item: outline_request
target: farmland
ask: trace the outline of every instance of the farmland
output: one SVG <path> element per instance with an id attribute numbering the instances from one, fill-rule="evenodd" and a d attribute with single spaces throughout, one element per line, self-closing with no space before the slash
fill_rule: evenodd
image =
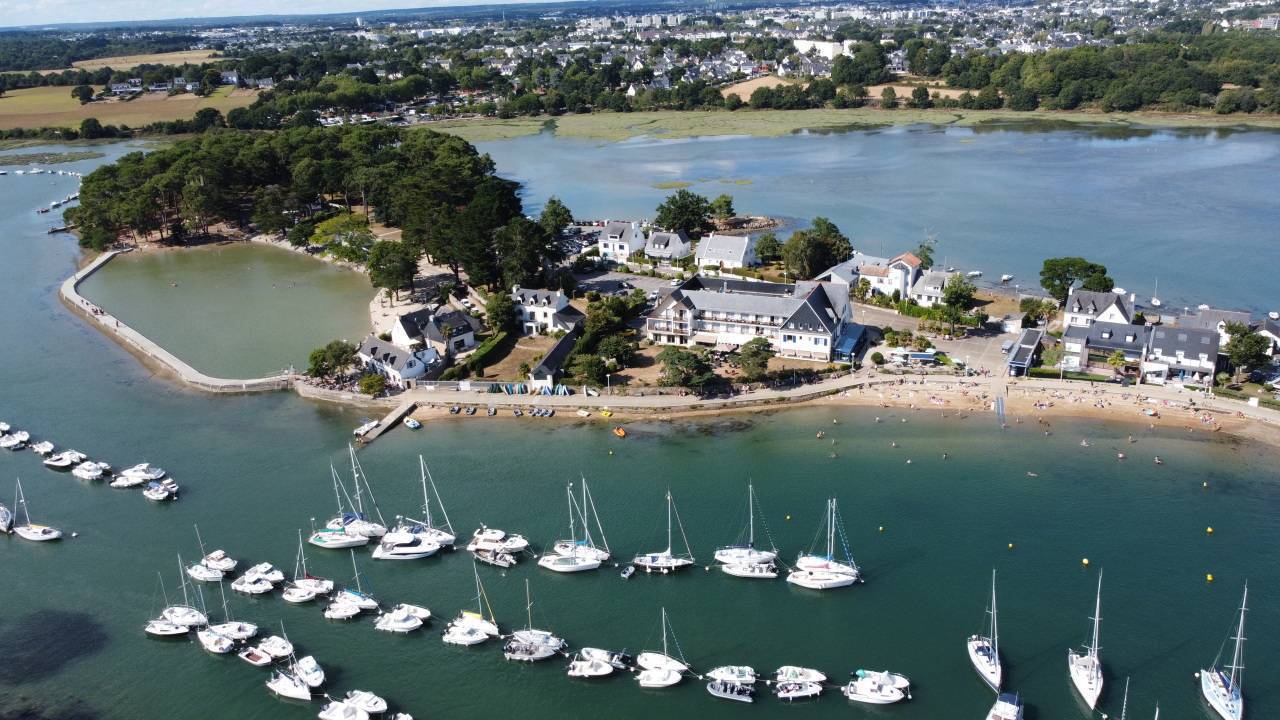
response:
<path id="1" fill-rule="evenodd" d="M 70 95 L 70 88 L 51 86 L 9 91 L 0 97 L 0 129 L 54 127 L 78 127 L 81 121 L 93 116 L 105 125 L 144 126 L 152 122 L 191 118 L 198 110 L 208 107 L 216 108 L 225 115 L 230 110 L 252 104 L 258 91 L 223 87 L 207 97 L 200 97 L 190 94 L 167 96 L 163 93 L 149 93 L 128 102 L 111 99 L 82 105 Z"/>

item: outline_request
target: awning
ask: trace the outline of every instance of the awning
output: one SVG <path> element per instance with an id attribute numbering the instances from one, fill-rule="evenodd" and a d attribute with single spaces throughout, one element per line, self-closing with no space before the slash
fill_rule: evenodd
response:
<path id="1" fill-rule="evenodd" d="M 740 346 L 732 343 L 720 342 L 715 345 L 714 350 L 717 352 L 722 352 L 726 353 L 733 352 Z"/>
<path id="2" fill-rule="evenodd" d="M 694 332 L 691 337 L 691 342 L 698 344 L 703 344 L 712 345 L 716 344 L 718 338 L 716 334 L 704 332 Z"/>

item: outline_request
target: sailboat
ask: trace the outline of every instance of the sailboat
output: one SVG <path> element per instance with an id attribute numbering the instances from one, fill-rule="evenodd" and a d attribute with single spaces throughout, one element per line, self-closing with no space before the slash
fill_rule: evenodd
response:
<path id="1" fill-rule="evenodd" d="M 1073 650 L 1068 650 L 1068 660 L 1069 672 L 1074 686 L 1090 709 L 1095 709 L 1103 687 L 1102 663 L 1099 658 L 1100 596 L 1102 574 L 1100 571 L 1093 620 L 1092 638 L 1084 653 L 1079 653 Z"/>
<path id="2" fill-rule="evenodd" d="M 994 690 L 999 692 L 1002 682 L 1002 668 L 999 655 L 998 634 L 998 620 L 996 600 L 996 573 L 993 568 L 991 601 L 988 611 L 990 618 L 990 634 L 986 636 L 980 635 L 973 635 L 968 638 L 967 643 L 968 654 L 975 669 L 983 680 Z"/>
<path id="3" fill-rule="evenodd" d="M 197 526 L 193 525 L 200 550 L 201 561 L 189 566 L 186 571 L 188 576 L 195 580 L 203 582 L 219 582 L 224 579 L 225 574 L 223 570 L 215 568 L 205 563 L 207 555 Z"/>
<path id="4" fill-rule="evenodd" d="M 600 567 L 601 561 L 596 553 L 589 551 L 595 548 L 585 545 L 589 536 L 584 526 L 584 544 L 580 546 L 576 533 L 575 517 L 580 513 L 573 492 L 573 483 L 566 484 L 566 495 L 568 503 L 570 538 L 556 542 L 552 551 L 543 555 L 538 561 L 538 565 L 552 571 L 566 573 L 594 570 Z"/>
<path id="5" fill-rule="evenodd" d="M 360 577 L 353 550 L 350 551 L 354 574 L 355 590 L 345 586 L 334 595 L 332 601 L 324 611 L 324 616 L 329 619 L 349 619 L 366 610 L 373 610 L 378 608 L 378 602 L 363 590 L 360 581 Z"/>
<path id="6" fill-rule="evenodd" d="M 445 520 L 445 525 L 439 528 L 434 525 L 430 509 L 430 498 L 427 492 L 429 474 L 422 456 L 419 456 L 420 470 L 424 502 L 422 507 L 425 519 L 421 521 L 404 517 L 398 518 L 398 524 L 382 536 L 371 556 L 375 559 L 400 560 L 425 558 L 436 554 L 443 546 L 452 547 L 456 539 L 437 492 L 436 496 Z M 434 481 L 431 481 L 432 490 L 435 491 Z"/>
<path id="7" fill-rule="evenodd" d="M 317 595 L 327 594 L 333 590 L 334 584 L 332 580 L 312 576 L 307 571 L 304 545 L 299 529 L 298 534 L 298 549 L 292 582 L 285 588 L 281 597 L 287 602 L 298 604 L 308 602 L 315 599 Z"/>
<path id="8" fill-rule="evenodd" d="M 671 656 L 668 644 L 668 634 L 670 626 L 664 606 L 661 611 L 662 652 L 644 652 L 637 656 L 635 664 L 642 669 L 636 676 L 641 687 L 652 688 L 664 688 L 678 684 L 688 668 L 678 644 L 676 648 L 681 657 L 680 661 Z"/>
<path id="9" fill-rule="evenodd" d="M 527 622 L 526 628 L 514 632 L 504 646 L 504 657 L 508 660 L 527 662 L 534 662 L 549 658 L 566 647 L 568 642 L 547 631 L 533 628 L 531 611 L 532 605 L 529 582 L 526 578 Z"/>
<path id="10" fill-rule="evenodd" d="M 769 542 L 769 550 L 761 550 L 755 546 L 755 487 L 749 482 L 746 486 L 746 544 L 733 544 L 716 549 L 716 561 L 720 563 L 725 573 L 744 578 L 766 577 L 767 573 L 761 574 L 749 566 L 758 565 L 771 566 L 778 556 L 778 549 Z M 771 577 L 777 577 L 776 570 Z"/>
<path id="11" fill-rule="evenodd" d="M 1211 667 L 1200 671 L 1200 683 L 1203 696 L 1209 704 L 1223 720 L 1242 720 L 1244 713 L 1244 700 L 1242 692 L 1242 656 L 1248 587 L 1246 582 L 1239 612 L 1238 624 L 1233 638 L 1228 638 L 1235 641 L 1230 663 L 1225 669 L 1220 666 L 1221 651 Z"/>
<path id="12" fill-rule="evenodd" d="M 28 508 L 19 478 L 16 483 L 14 516 L 11 521 L 12 532 L 24 539 L 34 542 L 42 542 L 58 540 L 62 538 L 63 534 L 61 530 L 54 527 L 31 523 Z"/>
<path id="13" fill-rule="evenodd" d="M 1150 305 L 1157 308 L 1161 307 L 1163 303 L 1158 296 L 1158 277 L 1155 281 L 1155 289 L 1153 290 L 1153 294 L 1150 301 Z"/>
<path id="14" fill-rule="evenodd" d="M 611 555 L 593 499 L 584 475 L 582 478 L 582 500 L 577 509 L 582 522 L 583 538 L 579 540 L 572 537 L 568 540 L 559 540 L 553 546 L 554 553 L 561 555 L 576 555 L 589 557 L 603 563 L 609 560 Z M 590 529 L 593 520 L 602 544 L 597 545 Z M 575 503 L 570 497 L 570 506 L 571 537 L 573 534 L 573 507 Z"/>
<path id="15" fill-rule="evenodd" d="M 147 622 L 143 630 L 149 635 L 157 637 L 173 637 L 186 634 L 191 630 L 189 626 L 173 622 L 163 615 Z M 164 586 L 162 574 L 157 571 L 157 577 L 161 596 L 163 600 L 162 608 L 169 608 L 169 603 Z"/>
<path id="16" fill-rule="evenodd" d="M 823 590 L 844 587 L 862 581 L 859 568 L 852 559 L 839 515 L 836 498 L 832 498 L 827 501 L 827 510 L 824 523 L 826 534 L 826 554 L 815 554 L 812 550 L 807 554 L 801 554 L 797 559 L 795 567 L 788 575 L 787 582 L 809 589 Z M 845 558 L 844 562 L 837 561 L 835 554 L 837 533 L 840 539 Z"/>
<path id="17" fill-rule="evenodd" d="M 669 489 L 666 494 L 667 512 L 667 546 L 663 551 L 634 556 L 633 564 L 649 572 L 658 571 L 664 574 L 687 567 L 692 566 L 694 562 L 683 526 L 675 509 L 672 495 Z M 685 555 L 681 556 L 674 555 L 672 551 L 672 522 L 673 516 L 680 527 L 686 550 Z"/>
<path id="18" fill-rule="evenodd" d="M 500 631 L 477 571 L 473 563 L 473 574 L 475 578 L 477 607 L 476 611 L 463 610 L 458 617 L 447 626 L 442 638 L 443 642 L 454 645 L 469 646 L 479 644 L 500 635 Z M 487 606 L 489 611 L 489 619 L 485 618 L 484 611 Z"/>
<path id="19" fill-rule="evenodd" d="M 266 683 L 267 687 L 275 694 L 281 697 L 298 700 L 311 701 L 311 687 L 296 674 L 288 670 L 278 669 Z"/>
<path id="20" fill-rule="evenodd" d="M 313 531 L 307 542 L 318 547 L 330 549 L 344 549 L 368 544 L 369 537 L 349 529 L 343 520 L 348 518 L 353 521 L 356 519 L 354 512 L 349 512 L 343 501 L 346 490 L 335 470 L 331 464 L 331 475 L 337 506 L 337 516 L 329 521 L 323 529 Z"/>
<path id="21" fill-rule="evenodd" d="M 351 512 L 342 512 L 340 503 L 339 515 L 326 522 L 326 529 L 343 529 L 350 533 L 368 538 L 381 538 L 387 531 L 384 521 L 365 475 L 355 456 L 354 448 L 349 444 L 349 452 L 351 463 L 355 495 L 351 505 Z M 366 515 L 364 499 L 366 495 L 377 519 L 376 523 Z"/>
<path id="22" fill-rule="evenodd" d="M 1126 720 L 1127 712 L 1127 697 L 1129 689 L 1129 679 L 1127 676 L 1126 679 L 1125 688 L 1122 703 L 1122 711 L 1119 720 Z M 1156 713 L 1158 720 L 1158 707 Z"/>
<path id="23" fill-rule="evenodd" d="M 162 612 L 162 617 L 178 625 L 193 626 L 203 626 L 208 624 L 207 615 L 191 605 L 191 601 L 188 591 L 188 584 L 180 554 L 178 555 L 178 563 L 183 599 L 183 604 L 167 606 Z"/>
<path id="24" fill-rule="evenodd" d="M 220 581 L 219 585 L 224 615 L 224 622 L 217 625 L 210 625 L 206 630 L 234 641 L 246 640 L 255 636 L 258 631 L 258 627 L 251 623 L 234 621 L 230 615 L 228 602 L 223 585 Z M 201 636 L 202 645 L 205 639 Z"/>

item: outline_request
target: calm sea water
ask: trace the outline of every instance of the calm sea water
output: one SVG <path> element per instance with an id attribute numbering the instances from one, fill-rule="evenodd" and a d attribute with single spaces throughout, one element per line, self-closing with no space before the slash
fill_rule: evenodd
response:
<path id="1" fill-rule="evenodd" d="M 692 190 L 708 196 L 730 193 L 740 212 L 782 217 L 801 227 L 816 215 L 829 217 L 866 253 L 890 255 L 915 248 L 927 233 L 937 235 L 936 263 L 984 271 L 988 281 L 1010 272 L 1014 284 L 1036 287 L 1043 258 L 1078 254 L 1107 265 L 1119 285 L 1148 300 L 1156 287 L 1168 310 L 1205 303 L 1263 311 L 1280 309 L 1267 269 L 1280 233 L 1280 177 L 1274 172 L 1280 133 L 1219 130 L 1124 130 L 1006 125 L 978 128 L 917 126 L 766 138 L 720 137 L 663 141 L 645 137 L 616 143 L 560 138 L 548 133 L 478 145 L 495 159 L 500 173 L 524 183 L 526 203 L 534 209 L 552 195 L 560 196 L 579 217 L 646 218 L 671 190 L 653 187 L 658 183 L 693 182 Z"/>
<path id="2" fill-rule="evenodd" d="M 325 622 L 319 606 L 289 606 L 276 597 L 231 599 L 233 614 L 271 628 L 282 621 L 292 641 L 326 665 L 335 691 L 369 688 L 420 717 L 528 717 L 786 714 L 808 717 L 982 718 L 992 699 L 967 663 L 963 639 L 981 628 L 991 567 L 1000 569 L 1001 641 L 1010 687 L 1023 693 L 1036 719 L 1086 718 L 1066 676 L 1065 649 L 1086 641 L 1097 570 L 1105 568 L 1102 641 L 1109 686 L 1101 709 L 1117 716 L 1123 677 L 1132 675 L 1131 716 L 1148 718 L 1156 701 L 1171 720 L 1206 718 L 1192 673 L 1213 659 L 1228 631 L 1244 580 L 1252 587 L 1245 679 L 1251 718 L 1280 716 L 1280 541 L 1276 451 L 1177 429 L 1151 433 L 1131 424 L 1058 421 L 1048 437 L 1030 422 L 1001 432 L 989 416 L 942 419 L 937 411 L 803 409 L 698 422 L 636 422 L 628 439 L 615 439 L 602 424 L 507 418 L 433 422 L 419 432 L 396 431 L 359 454 L 385 515 L 417 511 L 417 454 L 427 457 L 455 525 L 464 535 L 483 521 L 547 543 L 565 534 L 564 483 L 588 476 L 611 546 L 622 556 L 664 545 L 662 493 L 671 488 L 695 555 L 705 563 L 715 546 L 733 541 L 744 523 L 745 484 L 754 481 L 768 534 L 788 558 L 813 542 L 826 496 L 839 497 L 852 551 L 868 574 L 865 586 L 822 594 L 696 570 L 680 576 L 619 578 L 614 570 L 560 577 L 528 563 L 506 572 L 479 569 L 500 621 L 514 628 L 524 624 L 524 580 L 532 581 L 534 623 L 581 644 L 639 651 L 659 647 L 658 613 L 665 605 L 684 654 L 696 669 L 743 662 L 766 672 L 784 663 L 819 667 L 836 680 L 858 667 L 886 667 L 908 674 L 917 684 L 913 701 L 885 708 L 852 706 L 833 692 L 815 702 L 785 708 L 766 696 L 752 709 L 714 699 L 694 680 L 668 691 L 641 691 L 629 676 L 588 683 L 568 680 L 559 660 L 528 667 L 504 662 L 496 645 L 461 650 L 439 642 L 440 621 L 410 638 L 378 634 L 368 619 L 345 625 Z M 0 538 L 5 591 L 0 602 L 0 717 L 33 707 L 37 717 L 182 718 L 310 718 L 320 707 L 280 703 L 265 690 L 266 674 L 234 659 L 209 656 L 193 641 L 149 641 L 140 628 L 158 609 L 156 571 L 174 592 L 178 553 L 195 558 L 194 522 L 206 540 L 249 562 L 268 560 L 290 571 L 299 528 L 332 512 L 329 465 L 345 466 L 345 443 L 361 413 L 280 394 L 238 397 L 203 396 L 154 379 L 132 357 L 60 306 L 56 284 L 75 269 L 74 241 L 42 234 L 46 221 L 30 209 L 69 192 L 70 180 L 6 178 L 0 214 L 0 334 L 3 420 L 122 467 L 145 460 L 167 467 L 186 489 L 182 501 L 168 506 L 43 469 L 32 453 L 0 453 L 0 492 L 20 474 L 35 517 L 80 535 L 50 546 Z M 472 601 L 471 565 L 464 553 L 408 563 L 376 563 L 358 553 L 363 582 L 385 603 L 419 602 L 447 620 Z M 346 554 L 313 550 L 310 570 L 341 579 L 351 576 Z M 1120 446 L 1134 459 L 1115 461 Z"/>

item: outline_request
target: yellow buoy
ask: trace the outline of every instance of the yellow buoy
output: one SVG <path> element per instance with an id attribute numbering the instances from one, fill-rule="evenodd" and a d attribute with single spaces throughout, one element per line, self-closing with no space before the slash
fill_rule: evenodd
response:
<path id="1" fill-rule="evenodd" d="M 1012 550 L 1015 547 L 1013 543 L 1009 543 L 1008 545 L 1008 549 Z"/>
<path id="2" fill-rule="evenodd" d="M 1206 528 L 1206 533 L 1210 535 L 1212 535 L 1214 531 L 1213 527 L 1211 526 Z"/>
<path id="3" fill-rule="evenodd" d="M 1089 559 L 1087 558 L 1083 558 L 1081 563 L 1085 566 L 1089 566 Z"/>
<path id="4" fill-rule="evenodd" d="M 882 533 L 884 532 L 884 528 L 883 526 L 879 526 L 878 530 Z"/>
<path id="5" fill-rule="evenodd" d="M 1213 582 L 1214 578 L 1213 574 L 1209 573 L 1210 574 L 1206 574 L 1206 581 L 1209 582 Z"/>

